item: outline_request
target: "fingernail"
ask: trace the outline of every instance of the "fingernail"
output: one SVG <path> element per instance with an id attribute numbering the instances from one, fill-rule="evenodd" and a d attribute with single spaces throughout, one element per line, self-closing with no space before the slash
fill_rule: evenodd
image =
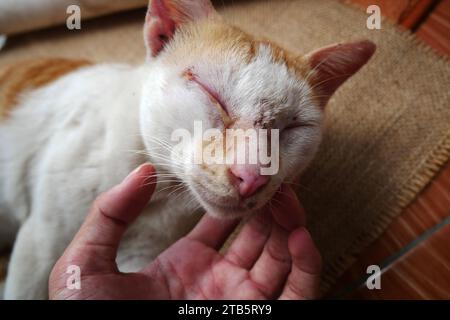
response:
<path id="1" fill-rule="evenodd" d="M 130 173 L 129 173 L 123 181 L 123 182 L 127 182 L 130 178 L 139 173 L 140 173 L 140 172 L 147 163 L 143 163 L 145 164 L 142 164 L 136 168 Z"/>

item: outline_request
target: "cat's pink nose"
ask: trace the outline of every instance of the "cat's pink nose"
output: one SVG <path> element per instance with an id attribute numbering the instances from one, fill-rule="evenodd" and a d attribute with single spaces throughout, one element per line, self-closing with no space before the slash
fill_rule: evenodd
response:
<path id="1" fill-rule="evenodd" d="M 245 198 L 249 197 L 262 187 L 267 184 L 269 180 L 269 176 L 262 176 L 259 170 L 259 166 L 245 165 L 235 164 L 230 167 L 230 171 L 233 176 L 240 195 Z"/>

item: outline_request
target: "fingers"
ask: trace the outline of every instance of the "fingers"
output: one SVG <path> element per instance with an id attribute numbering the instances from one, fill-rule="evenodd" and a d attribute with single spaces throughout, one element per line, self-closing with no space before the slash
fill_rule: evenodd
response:
<path id="1" fill-rule="evenodd" d="M 273 221 L 270 211 L 267 209 L 262 212 L 255 214 L 243 227 L 226 252 L 224 256 L 226 260 L 245 269 L 250 269 L 260 255 L 269 236 Z"/>
<path id="2" fill-rule="evenodd" d="M 73 257 L 77 260 L 77 264 L 92 271 L 96 269 L 109 268 L 116 269 L 115 260 L 118 247 L 122 236 L 127 227 L 140 213 L 148 203 L 155 188 L 156 183 L 155 172 L 153 166 L 149 164 L 144 164 L 131 173 L 122 183 L 116 186 L 99 196 L 94 203 L 88 216 L 64 255 Z"/>
<path id="3" fill-rule="evenodd" d="M 287 230 L 291 230 L 299 226 L 304 224 L 305 218 L 304 211 L 299 202 L 294 192 L 290 187 L 283 185 L 280 190 L 262 212 L 257 214 L 247 222 L 233 242 L 225 255 L 226 259 L 243 268 L 250 269 L 255 263 L 260 256 L 269 238 L 274 222 L 278 223 Z M 271 242 L 277 242 L 278 235 L 274 234 Z M 287 241 L 283 240 L 280 245 L 285 244 L 286 249 L 283 251 L 287 251 Z"/>
<path id="4" fill-rule="evenodd" d="M 293 260 L 292 268 L 282 293 L 280 299 L 298 300 L 299 299 L 313 299 L 318 298 L 320 281 L 320 275 L 322 264 L 321 256 L 314 243 L 309 233 L 303 228 L 299 228 L 293 232 L 289 238 L 289 251 Z"/>
<path id="5" fill-rule="evenodd" d="M 251 279 L 260 284 L 260 288 L 267 296 L 271 296 L 281 291 L 282 287 L 291 268 L 291 255 L 288 249 L 288 241 L 290 233 L 304 223 L 305 219 L 305 213 L 292 189 L 284 185 L 280 194 L 276 197 L 272 209 L 273 220 L 277 223 L 273 223 L 269 237 L 260 256 L 250 271 Z"/>
<path id="6" fill-rule="evenodd" d="M 217 219 L 205 214 L 200 221 L 190 233 L 186 237 L 192 240 L 201 242 L 207 246 L 215 249 L 219 250 L 233 230 L 234 230 L 239 220 L 233 219 L 234 220 Z"/>
<path id="7" fill-rule="evenodd" d="M 280 226 L 287 230 L 292 230 L 297 227 L 306 225 L 306 215 L 304 209 L 300 203 L 296 194 L 292 188 L 288 184 L 283 184 L 278 192 L 272 201 L 273 207 L 274 209 L 272 213 L 275 220 Z"/>

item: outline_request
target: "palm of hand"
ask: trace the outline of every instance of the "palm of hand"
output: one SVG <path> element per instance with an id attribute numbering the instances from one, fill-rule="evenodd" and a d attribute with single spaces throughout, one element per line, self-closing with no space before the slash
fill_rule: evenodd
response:
<path id="1" fill-rule="evenodd" d="M 161 256 L 145 270 L 139 273 L 127 274 L 117 273 L 88 276 L 80 281 L 90 290 L 80 290 L 69 297 L 75 299 L 200 299 L 268 299 L 260 289 L 260 285 L 252 280 L 249 271 L 237 265 L 223 257 L 215 250 L 201 243 L 187 239 L 182 239 Z M 96 294 L 87 296 L 85 292 L 93 292 L 90 288 L 95 289 Z M 191 252 L 195 252 L 195 259 L 192 259 Z M 116 288 L 121 288 L 119 292 Z"/>
<path id="2" fill-rule="evenodd" d="M 151 185 L 142 187 L 143 176 L 138 175 L 142 168 L 129 178 L 97 199 L 88 217 L 72 242 L 55 266 L 49 279 L 49 292 L 51 298 L 62 299 L 272 299 L 278 297 L 282 299 L 301 299 L 317 297 L 321 262 L 320 256 L 308 233 L 302 226 L 304 222 L 304 213 L 293 191 L 289 188 L 284 187 L 279 194 L 275 203 L 250 219 L 242 228 L 224 255 L 218 252 L 236 225 L 237 221 L 225 221 L 217 220 L 205 215 L 193 230 L 162 253 L 151 263 L 140 271 L 135 273 L 121 273 L 118 269 L 115 260 L 121 237 L 128 224 L 134 220 L 148 201 L 154 189 Z M 77 265 L 81 268 L 80 290 L 72 290 L 67 287 L 67 269 L 68 265 Z"/>

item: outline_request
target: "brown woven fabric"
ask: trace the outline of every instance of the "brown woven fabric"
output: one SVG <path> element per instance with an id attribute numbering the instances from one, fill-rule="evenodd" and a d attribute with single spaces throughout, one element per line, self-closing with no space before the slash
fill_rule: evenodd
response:
<path id="1" fill-rule="evenodd" d="M 409 34 L 384 21 L 381 30 L 366 30 L 366 13 L 333 0 L 235 1 L 216 1 L 216 6 L 226 19 L 252 33 L 272 39 L 294 52 L 303 53 L 334 42 L 367 38 L 377 43 L 379 49 L 371 62 L 341 88 L 328 105 L 325 137 L 317 157 L 302 179 L 299 194 L 307 210 L 310 230 L 323 255 L 325 263 L 323 288 L 326 289 L 351 262 L 354 256 L 378 236 L 388 224 L 424 187 L 450 156 L 450 62 L 439 57 Z M 83 23 L 81 31 L 68 31 L 63 28 L 39 32 L 11 39 L 5 51 L 0 53 L 0 64 L 34 56 L 59 56 L 83 58 L 100 61 L 139 62 L 145 60 L 141 32 L 144 10 Z"/>

